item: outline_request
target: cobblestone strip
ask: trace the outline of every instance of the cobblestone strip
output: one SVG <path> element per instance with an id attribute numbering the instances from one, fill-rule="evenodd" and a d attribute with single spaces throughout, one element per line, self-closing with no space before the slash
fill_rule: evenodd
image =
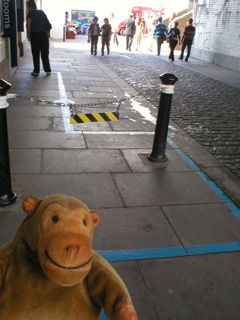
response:
<path id="1" fill-rule="evenodd" d="M 167 72 L 175 74 L 179 79 L 175 86 L 175 93 L 173 96 L 171 119 L 203 146 L 240 179 L 240 90 L 190 70 L 150 55 L 137 55 L 131 54 L 132 59 L 126 59 L 120 55 L 107 57 L 101 61 L 139 92 L 155 106 L 158 107 L 160 90 L 159 83 L 159 75 Z"/>

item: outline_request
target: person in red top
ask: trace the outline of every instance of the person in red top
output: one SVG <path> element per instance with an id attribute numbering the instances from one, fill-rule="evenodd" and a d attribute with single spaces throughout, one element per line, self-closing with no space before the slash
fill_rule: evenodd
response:
<path id="1" fill-rule="evenodd" d="M 189 58 L 190 54 L 191 48 L 193 41 L 195 33 L 195 28 L 193 25 L 193 19 L 190 18 L 188 21 L 188 26 L 186 27 L 185 28 L 182 39 L 182 46 L 181 53 L 179 59 L 183 60 L 184 56 L 184 51 L 187 45 L 188 49 L 187 56 L 186 55 L 185 61 L 187 62 Z"/>

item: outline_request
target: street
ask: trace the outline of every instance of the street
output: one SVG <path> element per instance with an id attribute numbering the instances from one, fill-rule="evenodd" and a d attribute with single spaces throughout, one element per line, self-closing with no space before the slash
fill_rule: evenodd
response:
<path id="1" fill-rule="evenodd" d="M 136 90 L 151 102 L 156 107 L 158 107 L 159 99 L 159 75 L 165 73 L 174 73 L 179 79 L 175 86 L 175 93 L 173 96 L 171 115 L 171 119 L 199 143 L 218 160 L 232 172 L 236 177 L 240 178 L 240 90 L 224 83 L 198 73 L 180 66 L 191 63 L 191 57 L 188 63 L 181 61 L 181 64 L 173 63 L 152 54 L 140 54 L 134 50 L 130 53 L 125 51 L 122 44 L 123 54 L 114 53 L 104 59 L 98 58 Z M 179 52 L 176 56 L 176 60 L 178 60 Z M 142 51 L 147 51 L 145 46 Z M 166 51 L 166 44 L 164 48 Z M 222 75 L 224 79 L 224 72 Z"/>
<path id="2" fill-rule="evenodd" d="M 167 60 L 168 47 L 163 47 L 162 57 L 156 57 L 154 52 L 149 54 L 143 42 L 142 51 L 125 52 L 123 37 L 119 48 L 112 45 L 109 56 L 100 57 L 100 42 L 97 57 L 91 55 L 86 37 L 79 37 L 75 40 L 51 41 L 50 54 L 52 73 L 49 77 L 42 70 L 38 77 L 32 77 L 32 57 L 29 49 L 11 79 L 12 87 L 10 93 L 17 93 L 21 98 L 8 100 L 8 124 L 12 187 L 18 198 L 13 205 L 0 208 L 0 246 L 12 239 L 20 222 L 25 216 L 22 207 L 23 199 L 31 194 L 41 198 L 53 193 L 66 194 L 78 198 L 100 215 L 100 222 L 94 232 L 93 249 L 109 261 L 122 278 L 128 289 L 140 320 L 239 320 L 240 307 L 239 296 L 240 207 L 239 167 L 226 167 L 230 162 L 220 162 L 217 153 L 212 154 L 207 151 L 218 146 L 216 132 L 225 139 L 220 148 L 237 163 L 239 155 L 233 154 L 234 148 L 239 151 L 239 121 L 237 115 L 239 89 L 235 83 L 239 74 L 190 59 L 188 64 L 178 61 L 171 63 Z M 175 74 L 179 79 L 175 86 L 166 152 L 169 161 L 165 166 L 148 160 L 153 141 L 160 91 L 158 75 L 167 72 Z M 118 100 L 122 100 L 119 111 L 119 121 L 91 122 L 71 124 L 69 119 L 72 114 L 94 115 L 116 111 Z M 205 137 L 205 144 L 198 142 L 199 135 Z M 210 131 L 212 140 L 203 134 Z M 225 82 L 217 80 L 224 74 Z M 208 73 L 207 77 L 202 74 L 204 68 Z M 103 313 L 101 320 L 108 319 Z M 222 152 L 220 160 L 225 159 Z M 35 312 L 41 311 L 42 305 Z M 213 141 L 213 145 L 205 145 Z"/>

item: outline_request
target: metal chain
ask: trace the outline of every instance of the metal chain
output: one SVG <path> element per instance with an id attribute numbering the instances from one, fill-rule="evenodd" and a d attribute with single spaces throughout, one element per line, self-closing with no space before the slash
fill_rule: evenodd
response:
<path id="1" fill-rule="evenodd" d="M 70 108 L 70 111 L 73 116 L 74 113 L 73 108 L 78 107 L 83 107 L 96 106 L 100 105 L 102 106 L 110 104 L 117 104 L 116 112 L 118 113 L 121 105 L 124 102 L 140 95 L 141 95 L 141 93 L 137 93 L 137 94 L 127 97 L 128 98 L 116 99 L 114 100 L 97 103 L 91 103 L 75 104 L 67 102 L 55 102 L 41 99 L 32 97 L 23 97 L 17 94 L 16 93 L 16 98 L 20 98 L 18 99 L 34 102 L 36 102 L 48 105 L 67 106 L 71 107 Z"/>

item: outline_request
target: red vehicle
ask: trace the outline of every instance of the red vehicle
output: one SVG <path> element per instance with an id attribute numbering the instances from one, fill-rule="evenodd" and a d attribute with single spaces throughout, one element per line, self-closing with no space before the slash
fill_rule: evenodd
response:
<path id="1" fill-rule="evenodd" d="M 154 9 L 153 9 L 149 7 L 134 6 L 131 11 L 133 13 L 134 19 L 141 18 L 149 18 L 147 17 L 152 16 L 156 19 L 164 14 L 164 8 L 160 9 L 162 10 Z M 124 35 L 126 27 L 125 20 L 118 25 L 118 28 L 117 33 L 120 35 Z M 147 29 L 146 28 L 145 33 L 147 33 Z"/>

